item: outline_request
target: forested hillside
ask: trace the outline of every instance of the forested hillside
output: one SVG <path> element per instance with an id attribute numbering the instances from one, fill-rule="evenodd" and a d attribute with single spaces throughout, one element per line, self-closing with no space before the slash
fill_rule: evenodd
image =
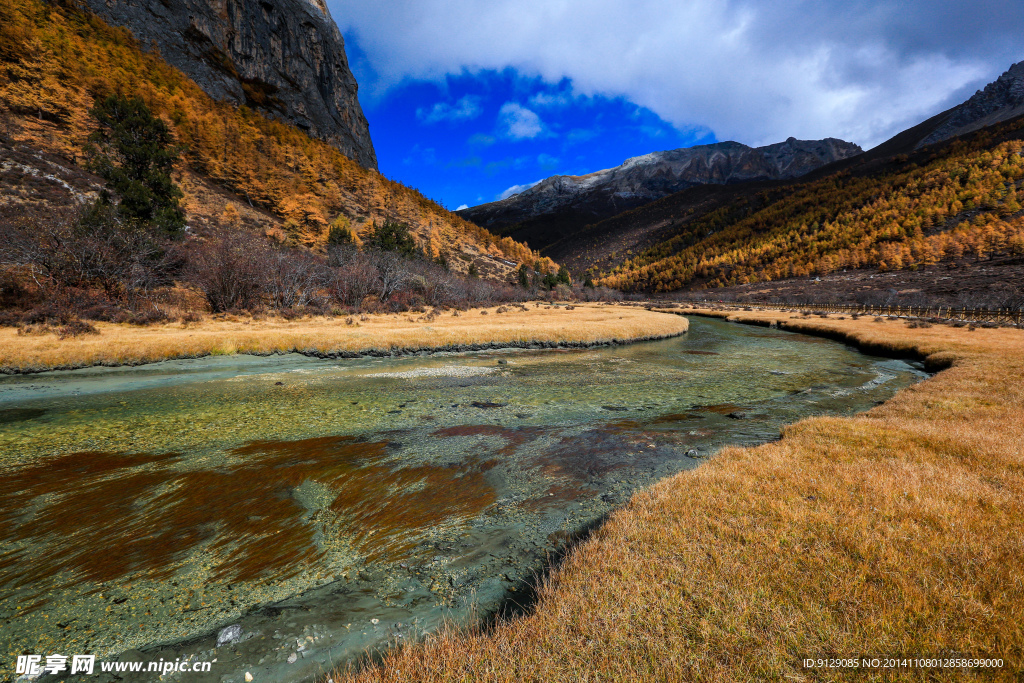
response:
<path id="1" fill-rule="evenodd" d="M 1024 177 L 1024 119 L 1017 119 L 958 140 L 895 157 L 866 174 L 845 170 L 802 184 L 769 188 L 688 220 L 684 215 L 663 239 L 611 270 L 595 273 L 595 279 L 608 286 L 631 290 L 671 291 L 687 288 L 712 287 L 826 274 L 837 270 L 876 267 L 882 270 L 912 268 L 945 260 L 982 259 L 996 253 L 1024 255 L 1024 219 L 1018 194 Z M 672 197 L 661 201 L 670 207 Z"/>
<path id="2" fill-rule="evenodd" d="M 389 219 L 405 222 L 429 256 L 446 255 L 453 269 L 466 271 L 472 256 L 482 255 L 534 264 L 539 256 L 510 238 L 501 238 L 458 217 L 416 191 L 366 169 L 325 142 L 314 140 L 296 128 L 268 119 L 247 108 L 212 100 L 184 75 L 166 63 L 152 47 L 139 45 L 126 30 L 114 28 L 69 2 L 46 3 L 41 0 L 5 0 L 0 6 L 0 134 L 21 144 L 77 162 L 83 159 L 83 144 L 96 126 L 88 112 L 96 101 L 112 93 L 141 97 L 149 108 L 169 124 L 182 154 L 186 206 L 198 200 L 187 177 L 192 173 L 237 196 L 244 203 L 279 217 L 278 238 L 318 250 L 324 246 L 331 224 L 347 226 L 358 236 Z"/>

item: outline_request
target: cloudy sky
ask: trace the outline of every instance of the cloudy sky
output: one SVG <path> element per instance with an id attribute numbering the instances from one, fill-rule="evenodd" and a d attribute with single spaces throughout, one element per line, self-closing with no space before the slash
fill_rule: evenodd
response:
<path id="1" fill-rule="evenodd" d="M 627 158 L 652 151 L 726 140 L 761 146 L 793 136 L 803 139 L 838 137 L 870 148 L 897 132 L 963 100 L 1024 56 L 1024 2 L 1013 0 L 378 0 L 327 0 L 333 16 L 343 32 L 383 174 L 418 188 L 450 208 L 491 201 L 552 174 L 579 174 L 617 165 Z"/>

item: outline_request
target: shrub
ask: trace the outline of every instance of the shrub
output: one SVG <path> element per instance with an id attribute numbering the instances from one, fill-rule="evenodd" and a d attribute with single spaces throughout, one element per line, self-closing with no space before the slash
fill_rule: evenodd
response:
<path id="1" fill-rule="evenodd" d="M 100 334 L 99 330 L 89 323 L 81 320 L 76 319 L 69 322 L 65 325 L 57 329 L 57 334 L 60 340 L 77 337 L 81 335 L 96 335 Z"/>
<path id="2" fill-rule="evenodd" d="M 37 335 L 46 334 L 52 332 L 53 330 L 48 324 L 26 324 L 18 327 L 17 335 Z"/>
<path id="3" fill-rule="evenodd" d="M 269 247 L 265 241 L 243 232 L 221 233 L 210 241 L 195 245 L 190 254 L 189 277 L 203 292 L 213 312 L 222 312 L 232 309 L 256 310 L 260 307 L 265 290 L 265 271 L 267 251 Z"/>
<path id="4" fill-rule="evenodd" d="M 410 257 L 422 255 L 406 224 L 388 220 L 379 227 L 375 225 L 364 238 L 364 245 L 370 250 L 377 250 L 387 252 L 394 252 L 402 256 Z"/>

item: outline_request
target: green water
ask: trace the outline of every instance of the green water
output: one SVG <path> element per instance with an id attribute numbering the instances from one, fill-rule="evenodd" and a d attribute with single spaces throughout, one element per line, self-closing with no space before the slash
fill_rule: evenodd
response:
<path id="1" fill-rule="evenodd" d="M 0 673 L 22 652 L 125 656 L 136 659 L 217 658 L 210 675 L 187 674 L 188 680 L 240 681 L 247 670 L 259 680 L 298 680 L 383 643 L 414 637 L 444 617 L 460 620 L 487 613 L 519 594 L 570 534 L 595 522 L 640 487 L 701 462 L 723 444 L 758 443 L 778 437 L 780 426 L 816 413 L 849 414 L 869 408 L 925 375 L 905 362 L 866 356 L 835 342 L 773 330 L 691 318 L 691 331 L 682 338 L 623 347 L 565 351 L 514 351 L 388 359 L 325 361 L 297 356 L 217 358 L 160 363 L 140 368 L 86 370 L 0 379 L 0 537 L 0 653 Z M 216 629 L 240 622 L 244 641 L 216 648 Z"/>

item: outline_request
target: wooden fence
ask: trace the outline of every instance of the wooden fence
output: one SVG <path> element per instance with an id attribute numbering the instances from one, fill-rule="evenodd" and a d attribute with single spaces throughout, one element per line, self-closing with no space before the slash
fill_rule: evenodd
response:
<path id="1" fill-rule="evenodd" d="M 796 310 L 827 313 L 837 313 L 910 318 L 932 318 L 982 323 L 1013 324 L 1019 325 L 1024 323 L 1024 310 L 998 309 L 962 308 L 944 306 L 934 307 L 904 306 L 875 306 L 820 304 L 795 305 L 791 304 L 718 302 L 710 301 L 685 301 L 680 303 L 694 305 L 735 308 L 740 310 L 749 309 Z"/>

